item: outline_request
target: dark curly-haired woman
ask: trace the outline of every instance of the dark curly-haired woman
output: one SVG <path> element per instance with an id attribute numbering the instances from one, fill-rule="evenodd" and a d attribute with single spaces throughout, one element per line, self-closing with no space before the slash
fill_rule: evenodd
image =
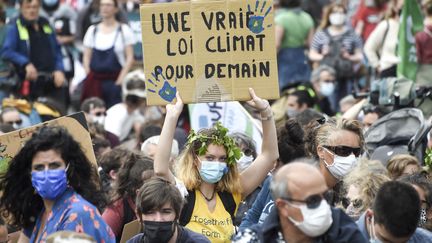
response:
<path id="1" fill-rule="evenodd" d="M 98 242 L 115 242 L 115 237 L 108 225 L 104 222 L 95 206 L 99 206 L 104 200 L 103 194 L 100 190 L 96 169 L 87 158 L 80 146 L 63 127 L 44 127 L 36 132 L 12 160 L 7 172 L 0 176 L 0 189 L 3 193 L 0 199 L 0 208 L 2 208 L 2 216 L 10 219 L 12 224 L 23 229 L 19 242 L 45 242 L 48 235 L 54 232 L 64 230 L 73 231 L 90 235 Z"/>

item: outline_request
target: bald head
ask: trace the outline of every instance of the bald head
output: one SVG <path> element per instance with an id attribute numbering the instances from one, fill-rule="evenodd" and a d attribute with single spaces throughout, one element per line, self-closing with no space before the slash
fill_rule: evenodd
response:
<path id="1" fill-rule="evenodd" d="M 318 168 L 310 164 L 298 161 L 295 161 L 280 168 L 274 177 L 272 183 L 272 191 L 274 199 L 286 197 L 305 198 L 311 195 L 323 192 L 327 189 L 326 183 L 324 177 L 320 172 Z"/>

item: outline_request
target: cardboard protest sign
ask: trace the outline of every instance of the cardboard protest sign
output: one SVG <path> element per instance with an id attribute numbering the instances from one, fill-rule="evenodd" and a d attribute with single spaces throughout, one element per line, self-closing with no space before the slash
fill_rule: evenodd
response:
<path id="1" fill-rule="evenodd" d="M 257 152 L 260 153 L 262 141 L 262 128 L 243 107 L 239 102 L 212 102 L 214 103 L 198 104 L 192 104 L 188 106 L 189 110 L 191 124 L 191 128 L 197 131 L 203 128 L 212 127 L 216 122 L 220 122 L 224 127 L 228 128 L 230 132 L 241 132 L 249 136 L 255 141 Z"/>
<path id="2" fill-rule="evenodd" d="M 179 90 L 184 102 L 191 103 L 212 102 L 250 99 L 248 88 L 253 87 L 258 96 L 269 99 L 279 98 L 279 90 L 277 76 L 277 70 L 272 1 L 262 0 L 196 0 L 189 2 L 178 2 L 159 4 L 143 4 L 140 8 L 143 42 L 144 64 L 148 94 L 147 101 L 149 105 L 164 104 L 174 101 L 176 90 Z"/>
<path id="3" fill-rule="evenodd" d="M 87 158 L 97 167 L 96 159 L 94 153 L 91 139 L 87 129 L 87 124 L 85 118 L 84 113 L 80 112 L 66 117 L 62 117 L 49 121 L 15 131 L 5 134 L 0 136 L 0 174 L 7 170 L 9 162 L 20 150 L 27 140 L 31 138 L 32 134 L 42 127 L 47 126 L 64 126 L 72 136 L 81 146 Z"/>
<path id="4" fill-rule="evenodd" d="M 124 243 L 136 235 L 140 233 L 141 229 L 141 224 L 139 220 L 134 220 L 124 225 L 123 230 L 123 232 L 121 238 L 120 243 Z"/>

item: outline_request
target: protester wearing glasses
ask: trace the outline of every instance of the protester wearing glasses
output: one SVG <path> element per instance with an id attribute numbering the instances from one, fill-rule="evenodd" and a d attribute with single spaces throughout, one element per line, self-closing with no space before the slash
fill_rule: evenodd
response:
<path id="1" fill-rule="evenodd" d="M 240 232 L 234 237 L 232 242 L 331 242 L 335 243 L 340 242 L 367 242 L 356 225 L 342 210 L 331 207 L 324 198 L 324 194 L 327 192 L 328 188 L 325 182 L 325 178 L 315 166 L 307 164 L 304 158 L 281 167 L 273 178 L 271 185 L 271 190 L 275 203 L 274 209 L 261 225 L 255 225 Z"/>
<path id="2" fill-rule="evenodd" d="M 361 159 L 358 164 L 344 179 L 344 185 L 346 194 L 342 200 L 342 205 L 345 209 L 346 214 L 356 221 L 373 203 L 375 196 L 381 185 L 390 180 L 386 173 L 386 170 L 380 161 Z"/>
<path id="3" fill-rule="evenodd" d="M 323 119 L 309 123 L 305 131 L 305 147 L 310 156 L 319 160 L 319 168 L 325 179 L 326 184 L 332 191 L 327 196 L 332 205 L 340 201 L 339 192 L 342 179 L 354 168 L 362 151 L 364 140 L 361 124 L 357 120 L 337 119 Z"/>

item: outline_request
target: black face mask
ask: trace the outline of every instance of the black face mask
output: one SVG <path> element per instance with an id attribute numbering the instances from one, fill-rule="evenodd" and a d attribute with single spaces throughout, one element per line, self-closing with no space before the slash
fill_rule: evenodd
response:
<path id="1" fill-rule="evenodd" d="M 142 242 L 147 243 L 167 243 L 171 238 L 174 234 L 175 229 L 174 222 L 174 221 L 161 222 L 149 221 L 143 221 L 143 229 L 144 227 Z"/>

